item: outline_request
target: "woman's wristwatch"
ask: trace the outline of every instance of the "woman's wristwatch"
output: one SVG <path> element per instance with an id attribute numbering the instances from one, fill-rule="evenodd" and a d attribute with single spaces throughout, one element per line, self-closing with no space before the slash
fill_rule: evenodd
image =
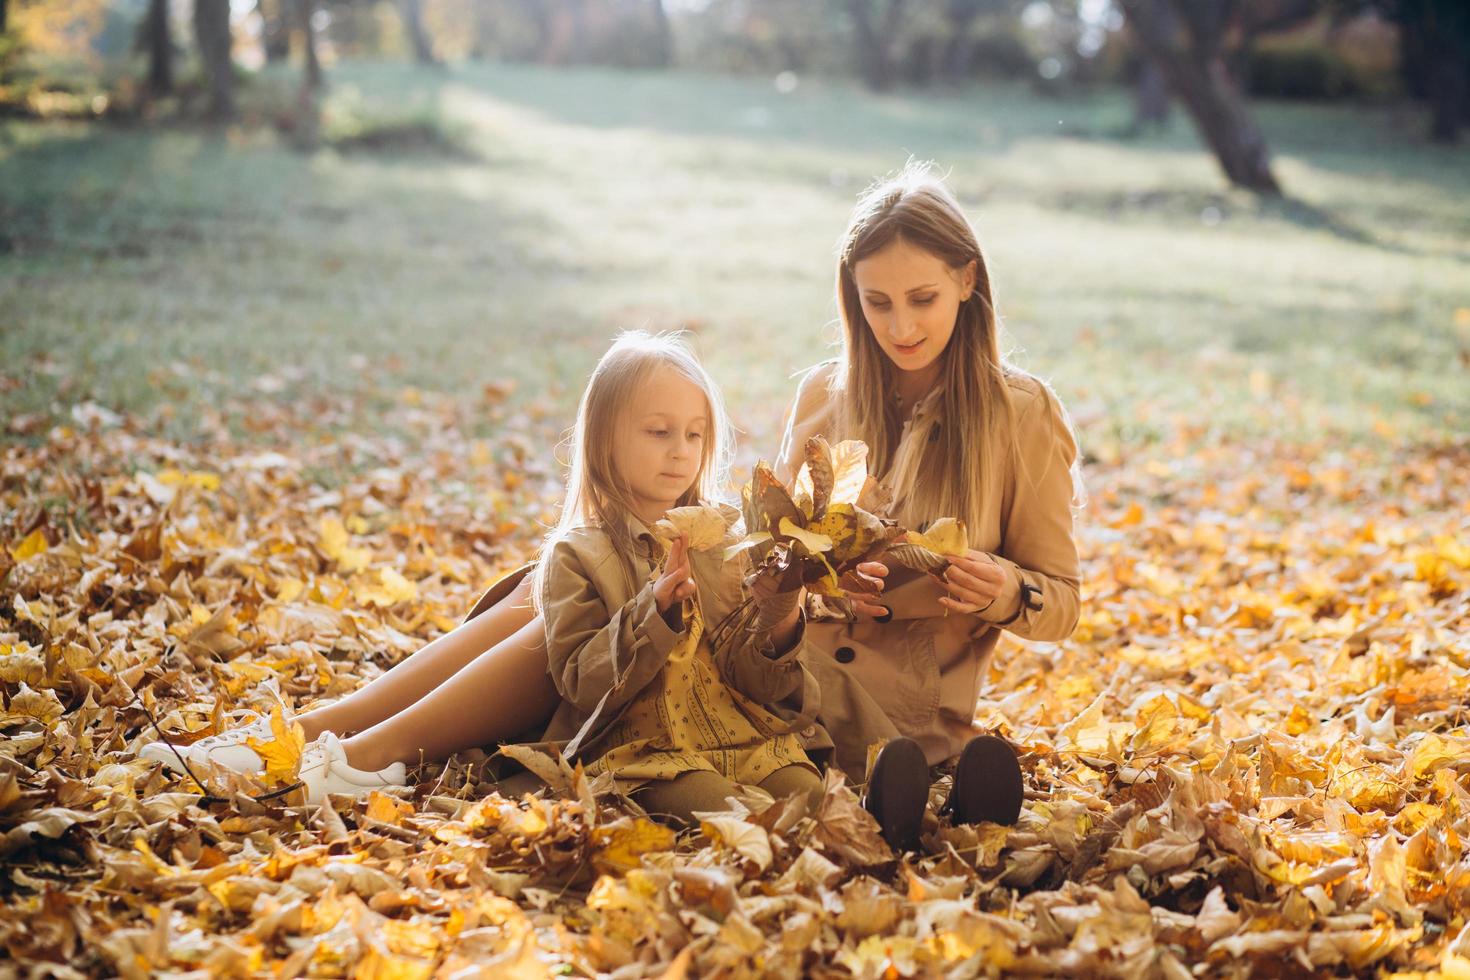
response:
<path id="1" fill-rule="evenodd" d="M 1043 593 L 1041 588 L 1022 581 L 1020 588 L 1020 600 L 1016 612 L 1006 620 L 992 623 L 996 626 L 1007 626 L 1016 621 L 1026 610 L 1039 611 L 1044 607 L 1041 598 Z"/>

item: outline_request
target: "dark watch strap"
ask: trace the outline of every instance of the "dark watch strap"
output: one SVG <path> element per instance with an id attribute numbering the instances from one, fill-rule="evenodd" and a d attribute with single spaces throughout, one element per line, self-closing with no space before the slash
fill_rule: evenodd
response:
<path id="1" fill-rule="evenodd" d="M 1016 612 L 1010 617 L 1005 620 L 995 622 L 993 625 L 1003 627 L 1015 622 L 1026 610 L 1039 611 L 1044 607 L 1041 598 L 1043 589 L 1024 582 L 1020 586 L 1020 600 Z"/>

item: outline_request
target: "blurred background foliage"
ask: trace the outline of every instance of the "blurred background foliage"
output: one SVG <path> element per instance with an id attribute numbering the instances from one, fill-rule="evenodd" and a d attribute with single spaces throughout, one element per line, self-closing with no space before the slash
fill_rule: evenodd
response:
<path id="1" fill-rule="evenodd" d="M 233 116 L 234 91 L 266 64 L 298 63 L 313 73 L 342 59 L 401 58 L 437 65 L 484 60 L 772 75 L 852 76 L 875 88 L 952 88 L 987 79 L 1026 79 L 1042 92 L 1092 86 L 1138 86 L 1142 124 L 1166 110 L 1150 103 L 1151 57 L 1130 27 L 1150 19 L 1187 35 L 1201 10 L 1213 21 L 1190 55 L 1204 65 L 1218 49 L 1234 85 L 1251 97 L 1320 100 L 1405 98 L 1457 102 L 1457 111 L 1435 121 L 1435 138 L 1454 139 L 1466 118 L 1467 13 L 1461 0 L 864 0 L 3 0 L 0 4 L 0 105 L 6 112 L 50 115 L 191 113 Z M 234 78 L 211 82 L 223 62 L 210 50 L 221 46 Z"/>

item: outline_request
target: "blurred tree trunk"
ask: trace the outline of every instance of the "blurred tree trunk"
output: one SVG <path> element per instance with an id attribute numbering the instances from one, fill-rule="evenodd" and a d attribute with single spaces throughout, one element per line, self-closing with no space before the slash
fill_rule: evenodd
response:
<path id="1" fill-rule="evenodd" d="M 401 14 L 415 52 L 415 60 L 422 65 L 438 65 L 439 61 L 434 55 L 431 43 L 423 24 L 421 0 L 401 0 Z"/>
<path id="2" fill-rule="evenodd" d="M 0 0 L 0 36 L 5 33 L 7 26 L 7 4 L 6 0 Z"/>
<path id="3" fill-rule="evenodd" d="M 235 113 L 234 84 L 231 50 L 230 0 L 194 0 L 194 23 L 196 40 L 209 85 L 209 116 L 218 121 L 232 119 Z"/>
<path id="4" fill-rule="evenodd" d="M 314 91 L 323 88 L 324 79 L 318 52 L 316 37 L 313 21 L 316 10 L 316 0 L 295 0 L 299 21 L 299 27 L 302 32 L 305 63 L 304 81 L 306 86 Z"/>
<path id="5" fill-rule="evenodd" d="M 173 44 L 169 24 L 169 0 L 151 0 L 145 17 L 143 43 L 148 56 L 149 66 L 147 85 L 148 94 L 155 97 L 171 94 L 173 90 Z"/>
<path id="6" fill-rule="evenodd" d="M 286 7 L 290 0 L 257 0 L 256 11 L 261 20 L 261 31 L 262 47 L 268 63 L 281 63 L 289 60 L 290 48 L 290 30 Z"/>
<path id="7" fill-rule="evenodd" d="M 1398 0 L 1389 6 L 1389 12 L 1400 28 L 1401 71 L 1411 94 L 1429 101 L 1432 114 L 1430 138 L 1438 142 L 1451 143 L 1458 141 L 1461 127 L 1470 121 L 1470 7 L 1462 0 Z"/>
<path id="8" fill-rule="evenodd" d="M 857 38 L 859 69 L 866 84 L 875 91 L 884 91 L 893 87 L 896 77 L 896 68 L 893 50 L 893 41 L 900 23 L 904 0 L 877 0 L 882 10 L 881 21 L 876 23 L 872 0 L 846 0 Z"/>
<path id="9" fill-rule="evenodd" d="M 1142 131 L 1150 127 L 1163 127 L 1167 125 L 1170 113 L 1171 102 L 1167 81 L 1156 63 L 1151 58 L 1145 57 L 1140 60 L 1134 87 L 1134 131 Z"/>
<path id="10" fill-rule="evenodd" d="M 655 43 L 654 62 L 657 66 L 667 68 L 673 64 L 673 47 L 672 34 L 668 14 L 665 8 L 663 0 L 650 0 L 652 14 L 654 19 L 655 37 Z"/>
<path id="11" fill-rule="evenodd" d="M 948 0 L 945 12 L 949 34 L 948 49 L 945 55 L 942 73 L 948 83 L 958 85 L 968 78 L 972 46 L 969 36 L 970 29 L 982 10 L 984 0 Z"/>
<path id="12" fill-rule="evenodd" d="M 1270 168 L 1269 151 L 1263 136 L 1246 109 L 1240 90 L 1227 69 L 1224 44 L 1234 0 L 1123 0 L 1122 10 L 1145 56 L 1155 63 L 1174 94 L 1186 108 L 1232 184 L 1264 194 L 1278 195 L 1282 192 Z"/>

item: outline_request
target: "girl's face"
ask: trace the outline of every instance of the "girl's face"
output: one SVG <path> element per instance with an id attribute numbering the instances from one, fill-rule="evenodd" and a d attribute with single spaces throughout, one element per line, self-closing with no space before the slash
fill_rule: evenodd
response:
<path id="1" fill-rule="evenodd" d="M 854 264 L 853 275 L 865 318 L 876 342 L 900 372 L 924 375 L 937 368 L 938 361 L 953 333 L 960 304 L 969 297 L 975 284 L 976 262 L 955 270 L 939 257 L 898 238 L 880 250 Z"/>
<path id="2" fill-rule="evenodd" d="M 613 462 L 618 474 L 631 493 L 636 516 L 648 523 L 661 518 L 698 480 L 710 423 L 708 403 L 701 388 L 676 370 L 660 364 L 624 408 L 617 443 L 613 448 Z"/>

